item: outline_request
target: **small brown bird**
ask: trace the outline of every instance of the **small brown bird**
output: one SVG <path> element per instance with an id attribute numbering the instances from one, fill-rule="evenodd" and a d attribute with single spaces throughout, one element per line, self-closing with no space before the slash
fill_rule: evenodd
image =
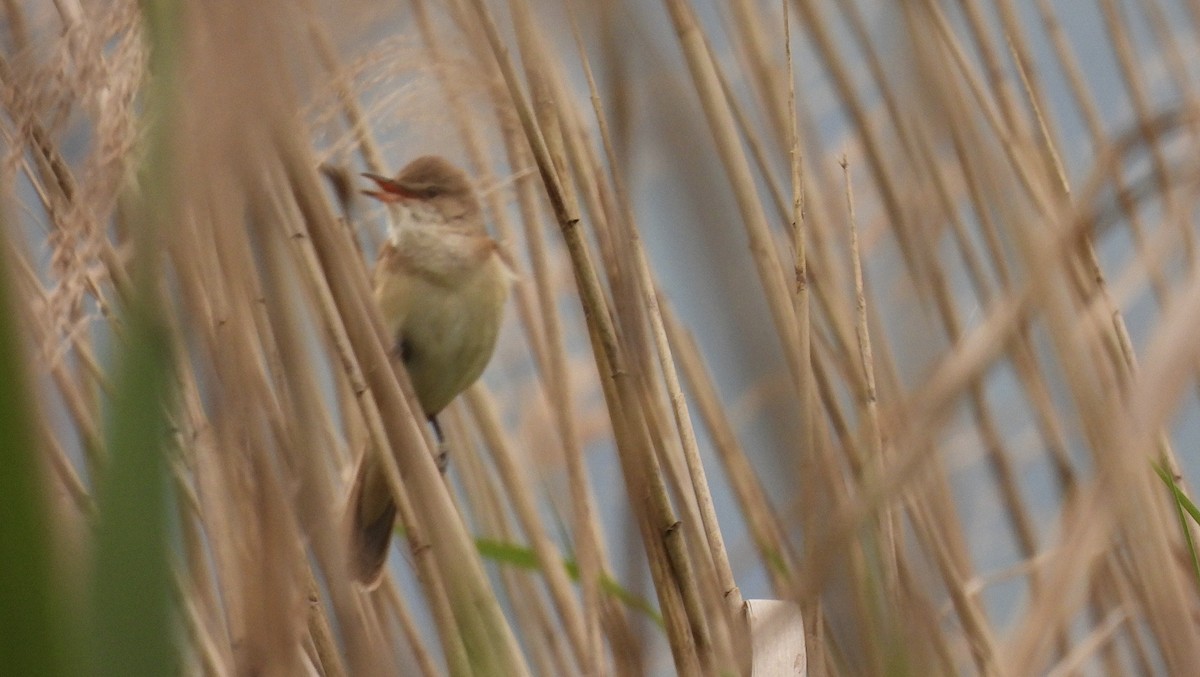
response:
<path id="1" fill-rule="evenodd" d="M 442 441 L 435 416 L 482 374 L 494 351 L 512 274 L 495 242 L 487 233 L 479 203 L 464 172 L 439 156 L 424 156 L 411 161 L 394 179 L 364 173 L 379 189 L 363 193 L 401 207 L 402 220 L 380 252 L 374 272 L 375 295 L 393 343 L 392 349 L 405 365 L 419 403 Z M 350 498 L 352 568 L 357 580 L 370 587 L 378 583 L 387 555 L 396 510 L 382 471 L 368 453 L 361 462 Z"/>

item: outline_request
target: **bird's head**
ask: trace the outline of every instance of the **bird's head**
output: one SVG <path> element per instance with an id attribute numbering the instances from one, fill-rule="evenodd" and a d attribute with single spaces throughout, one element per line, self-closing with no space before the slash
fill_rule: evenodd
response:
<path id="1" fill-rule="evenodd" d="M 429 155 L 417 158 L 401 169 L 394 179 L 368 173 L 363 175 L 375 182 L 378 190 L 362 191 L 367 195 L 388 203 L 403 203 L 415 212 L 420 212 L 439 216 L 448 224 L 459 222 L 466 224 L 476 220 L 480 207 L 466 174 L 460 169 L 441 157 Z"/>

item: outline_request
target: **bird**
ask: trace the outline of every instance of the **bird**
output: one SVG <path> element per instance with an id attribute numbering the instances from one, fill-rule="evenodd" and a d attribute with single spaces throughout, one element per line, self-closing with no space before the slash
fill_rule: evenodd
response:
<path id="1" fill-rule="evenodd" d="M 441 156 L 427 155 L 412 160 L 392 178 L 370 173 L 362 175 L 374 182 L 374 189 L 361 191 L 377 200 L 399 206 L 401 219 L 381 248 L 373 272 L 374 295 L 391 342 L 390 350 L 405 367 L 420 405 L 441 443 L 445 441 L 435 416 L 482 375 L 496 347 L 512 273 L 498 243 L 487 232 L 480 203 L 465 172 Z M 372 589 L 381 579 L 397 512 L 386 479 L 373 454 L 366 453 L 359 465 L 347 506 L 350 522 L 350 552 L 352 573 L 361 584 Z"/>

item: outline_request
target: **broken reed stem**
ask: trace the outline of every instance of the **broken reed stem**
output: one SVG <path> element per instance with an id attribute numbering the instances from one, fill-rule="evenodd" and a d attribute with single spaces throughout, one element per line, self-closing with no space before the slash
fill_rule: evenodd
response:
<path id="1" fill-rule="evenodd" d="M 846 63 L 839 56 L 836 42 L 817 3 L 810 0 L 798 0 L 794 3 L 816 52 L 833 83 L 844 110 L 852 122 L 859 139 L 885 214 L 893 229 L 910 277 L 917 282 L 917 293 L 924 293 L 922 284 L 927 264 L 925 250 L 911 239 L 917 234 L 909 232 L 910 226 L 893 174 L 889 171 L 883 155 L 885 144 L 872 123 L 862 99 L 853 85 L 853 78 Z"/>

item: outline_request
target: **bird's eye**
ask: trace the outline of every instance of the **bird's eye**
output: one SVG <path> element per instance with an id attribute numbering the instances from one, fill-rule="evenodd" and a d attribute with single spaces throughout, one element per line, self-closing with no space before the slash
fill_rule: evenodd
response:
<path id="1" fill-rule="evenodd" d="M 429 187 L 424 190 L 424 196 L 431 199 L 437 197 L 440 193 L 439 189 L 435 187 Z"/>

